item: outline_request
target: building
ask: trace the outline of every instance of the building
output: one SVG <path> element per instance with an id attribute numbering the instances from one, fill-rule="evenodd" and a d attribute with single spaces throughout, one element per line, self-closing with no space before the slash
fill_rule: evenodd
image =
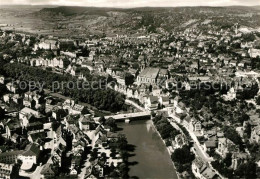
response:
<path id="1" fill-rule="evenodd" d="M 260 126 L 258 126 L 254 128 L 251 133 L 250 142 L 253 143 L 258 143 L 259 145 L 260 141 Z"/>
<path id="2" fill-rule="evenodd" d="M 232 156 L 232 161 L 231 168 L 235 170 L 242 164 L 246 163 L 249 159 L 249 157 L 247 153 L 233 153 Z"/>
<path id="3" fill-rule="evenodd" d="M 37 44 L 35 44 L 34 49 L 35 51 L 39 49 L 50 50 L 54 50 L 59 48 L 58 42 L 55 40 L 47 39 Z"/>
<path id="4" fill-rule="evenodd" d="M 260 57 L 260 49 L 258 49 L 250 48 L 248 51 L 249 56 L 252 58 Z"/>
<path id="5" fill-rule="evenodd" d="M 41 174 L 41 179 L 45 179 L 54 178 L 55 174 L 52 168 L 52 165 L 48 163 L 46 164 L 45 164 L 40 174 Z"/>
<path id="6" fill-rule="evenodd" d="M 222 156 L 224 158 L 225 158 L 227 153 L 231 153 L 238 152 L 239 150 L 238 146 L 236 145 L 230 140 L 224 137 L 223 138 L 219 138 L 218 141 L 218 149 L 217 147 L 216 152 Z"/>
<path id="7" fill-rule="evenodd" d="M 211 179 L 215 177 L 216 173 L 211 169 L 207 163 L 203 162 L 203 160 L 202 159 L 197 157 L 192 163 L 192 171 L 196 178 L 201 179 Z"/>
<path id="8" fill-rule="evenodd" d="M 145 109 L 150 110 L 154 110 L 158 108 L 158 103 L 159 105 L 158 98 L 159 97 L 153 96 L 149 96 L 146 101 L 145 104 Z"/>
<path id="9" fill-rule="evenodd" d="M 30 144 L 26 146 L 25 151 L 22 152 L 18 157 L 18 159 L 22 161 L 22 164 L 21 169 L 26 170 L 30 169 L 33 165 L 33 164 L 37 164 L 37 161 L 40 154 L 40 150 L 36 144 Z"/>
<path id="10" fill-rule="evenodd" d="M 12 151 L 8 152 L 5 152 L 0 154 L 0 162 L 3 163 L 9 164 L 13 164 L 17 162 L 18 156 L 24 151 Z"/>
<path id="11" fill-rule="evenodd" d="M 10 176 L 12 172 L 13 168 L 13 164 L 10 164 L 0 163 L 0 178 L 3 179 L 10 179 L 11 177 Z"/>
<path id="12" fill-rule="evenodd" d="M 160 69 L 158 68 L 146 68 L 142 71 L 141 71 L 137 78 L 137 83 L 139 84 L 146 83 L 150 84 L 154 84 L 158 81 L 157 80 L 159 73 Z"/>
<path id="13" fill-rule="evenodd" d="M 5 84 L 5 77 L 1 75 L 0 76 L 0 84 Z"/>
<path id="14" fill-rule="evenodd" d="M 166 97 L 162 96 L 160 97 L 159 98 L 159 102 L 162 107 L 169 107 L 170 105 L 170 100 L 168 96 L 164 96 Z"/>
<path id="15" fill-rule="evenodd" d="M 29 123 L 29 119 L 33 116 L 38 117 L 40 115 L 39 112 L 27 107 L 23 108 L 19 113 L 19 118 L 22 125 L 22 126 L 27 127 Z"/>

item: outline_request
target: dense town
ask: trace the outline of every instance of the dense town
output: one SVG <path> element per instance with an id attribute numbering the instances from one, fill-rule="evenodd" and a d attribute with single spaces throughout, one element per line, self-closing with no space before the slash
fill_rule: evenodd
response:
<path id="1" fill-rule="evenodd" d="M 196 27 L 188 28 L 184 31 L 152 33 L 142 36 L 119 35 L 115 36 L 94 37 L 87 39 L 63 39 L 51 35 L 47 36 L 24 33 L 13 30 L 1 30 L 0 35 L 0 84 L 0 126 L 1 131 L 0 162 L 0 177 L 5 179 L 22 177 L 35 178 L 104 178 L 129 177 L 129 145 L 125 136 L 118 131 L 117 122 L 122 121 L 128 123 L 138 114 L 146 116 L 152 120 L 171 157 L 179 178 L 256 178 L 260 176 L 260 103 L 259 88 L 260 66 L 260 33 L 249 31 L 234 23 L 232 27 L 220 28 L 212 25 L 209 30 L 204 31 Z M 86 81 L 91 88 L 83 88 Z"/>

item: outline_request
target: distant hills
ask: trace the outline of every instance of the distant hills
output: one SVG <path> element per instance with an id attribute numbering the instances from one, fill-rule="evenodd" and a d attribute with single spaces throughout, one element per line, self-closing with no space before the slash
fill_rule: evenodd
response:
<path id="1" fill-rule="evenodd" d="M 122 34 L 136 34 L 140 35 L 150 33 L 172 32 L 174 30 L 179 30 L 181 31 L 187 28 L 196 27 L 206 31 L 213 27 L 221 29 L 222 28 L 231 28 L 236 22 L 240 26 L 254 28 L 260 28 L 260 6 L 242 6 L 212 7 L 203 6 L 195 7 L 150 7 L 128 8 L 112 8 L 90 7 L 68 6 L 21 6 L 21 8 L 14 6 L 0 7 L 0 17 L 2 11 L 2 20 L 0 19 L 0 23 L 13 24 L 18 30 L 30 29 L 30 31 L 35 33 L 50 34 L 60 36 L 78 36 L 82 37 L 86 35 L 100 35 L 105 34 L 109 35 Z"/>
<path id="2" fill-rule="evenodd" d="M 235 23 L 238 23 L 245 26 L 253 27 L 260 26 L 259 19 L 257 23 L 257 16 L 260 20 L 259 12 L 260 14 L 260 6 L 253 7 L 245 6 L 212 7 L 203 7 L 205 6 L 197 7 L 152 7 L 130 8 L 126 9 L 120 8 L 110 8 L 88 7 L 66 6 L 59 6 L 61 7 L 49 8 L 44 8 L 36 13 L 37 16 L 43 18 L 50 19 L 56 16 L 57 17 L 65 19 L 70 19 L 70 23 L 74 24 L 73 20 L 83 22 L 82 27 L 89 27 L 88 25 L 96 27 L 100 29 L 100 26 L 107 29 L 120 30 L 136 31 L 142 29 L 148 32 L 157 32 L 159 27 L 162 30 L 169 31 L 173 29 L 184 27 L 195 26 L 199 25 L 206 20 L 211 20 L 210 24 L 226 27 L 230 26 Z M 192 23 L 188 22 L 192 19 Z"/>

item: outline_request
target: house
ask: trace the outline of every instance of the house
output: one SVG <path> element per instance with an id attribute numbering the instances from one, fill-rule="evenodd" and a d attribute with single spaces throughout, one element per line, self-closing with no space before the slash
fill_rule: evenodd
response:
<path id="1" fill-rule="evenodd" d="M 32 143 L 33 144 L 28 144 L 26 147 L 24 152 L 20 154 L 18 158 L 24 163 L 21 165 L 25 165 L 27 170 L 31 168 L 27 168 L 28 166 L 32 166 L 33 164 L 37 164 L 37 162 L 40 152 L 40 150 L 36 144 Z"/>
<path id="2" fill-rule="evenodd" d="M 170 105 L 170 100 L 168 96 L 164 96 L 166 97 L 162 96 L 160 97 L 159 98 L 159 102 L 162 107 L 169 107 Z"/>
<path id="3" fill-rule="evenodd" d="M 197 157 L 192 163 L 192 171 L 195 177 L 199 179 L 211 179 L 215 177 L 216 173 L 209 167 L 208 163 L 203 162 L 203 160 L 201 158 Z"/>
<path id="4" fill-rule="evenodd" d="M 104 173 L 104 171 L 103 167 L 98 164 L 94 166 L 95 171 L 97 172 L 99 177 L 103 177 Z"/>
<path id="5" fill-rule="evenodd" d="M 175 138 L 174 142 L 172 144 L 174 145 L 171 147 L 176 148 L 181 148 L 185 145 L 189 143 L 188 142 L 186 138 L 183 134 L 178 134 Z"/>
<path id="6" fill-rule="evenodd" d="M 40 173 L 41 175 L 41 179 L 45 179 L 54 178 L 55 174 L 55 173 L 52 167 L 52 164 L 48 163 L 44 165 Z"/>
<path id="7" fill-rule="evenodd" d="M 0 161 L 1 163 L 12 164 L 17 162 L 18 156 L 24 151 L 10 151 L 8 152 L 0 153 Z"/>
<path id="8" fill-rule="evenodd" d="M 72 142 L 72 149 L 73 153 L 80 153 L 78 152 L 82 153 L 83 152 L 86 145 L 87 145 L 86 142 L 87 141 L 82 140 L 78 140 L 74 138 Z"/>
<path id="9" fill-rule="evenodd" d="M 52 112 L 52 116 L 55 120 L 59 120 L 63 118 L 68 114 L 66 110 L 61 108 L 60 106 L 55 106 L 54 108 L 53 106 Z"/>
<path id="10" fill-rule="evenodd" d="M 77 175 L 78 171 L 77 173 L 77 170 L 74 168 L 70 170 L 70 175 Z"/>
<path id="11" fill-rule="evenodd" d="M 80 69 L 75 66 L 71 68 L 71 72 L 70 72 L 72 76 L 79 76 L 80 74 Z"/>
<path id="12" fill-rule="evenodd" d="M 258 49 L 250 48 L 248 51 L 249 56 L 252 58 L 260 57 L 260 49 Z"/>
<path id="13" fill-rule="evenodd" d="M 202 130 L 202 125 L 200 121 L 193 118 L 192 119 L 192 120 L 189 126 L 189 129 L 192 131 L 197 132 L 201 132 Z"/>
<path id="14" fill-rule="evenodd" d="M 5 77 L 1 75 L 0 76 L 0 84 L 5 84 Z"/>
<path id="15" fill-rule="evenodd" d="M 11 175 L 13 168 L 13 164 L 10 164 L 0 163 L 0 178 L 5 179 L 9 179 L 11 178 L 10 174 Z"/>
<path id="16" fill-rule="evenodd" d="M 43 40 L 39 43 L 35 44 L 34 49 L 35 51 L 39 49 L 50 50 L 54 50 L 59 48 L 59 45 L 57 41 L 52 39 L 45 39 Z"/>
<path id="17" fill-rule="evenodd" d="M 21 124 L 23 127 L 27 127 L 29 123 L 29 119 L 33 116 L 35 117 L 39 117 L 40 115 L 40 113 L 39 112 L 27 107 L 24 107 L 19 113 L 19 119 L 21 123 Z"/>
<path id="18" fill-rule="evenodd" d="M 81 153 L 80 156 L 73 156 L 71 162 L 71 167 L 70 165 L 71 170 L 74 169 L 78 168 L 80 164 L 81 157 Z"/>
<path id="19" fill-rule="evenodd" d="M 11 136 L 11 141 L 15 143 L 19 142 L 18 141 L 19 138 L 20 140 L 20 135 L 19 135 L 15 133 Z"/>
<path id="20" fill-rule="evenodd" d="M 40 131 L 42 130 L 38 131 L 34 132 L 35 131 L 31 132 L 29 130 L 28 134 L 28 138 L 29 142 L 34 143 L 38 143 L 39 141 L 40 140 L 45 139 L 47 136 L 45 131 Z"/>
<path id="21" fill-rule="evenodd" d="M 239 152 L 237 153 L 233 153 L 232 156 L 232 162 L 231 167 L 234 171 L 235 170 L 242 164 L 246 163 L 249 159 L 249 157 L 247 153 L 243 153 Z"/>
<path id="22" fill-rule="evenodd" d="M 176 113 L 181 114 L 179 113 L 184 113 L 186 110 L 186 106 L 183 102 L 179 102 L 176 107 Z"/>
<path id="23" fill-rule="evenodd" d="M 183 124 L 188 130 L 192 131 L 196 134 L 198 134 L 202 132 L 202 125 L 200 121 L 195 119 L 196 118 L 191 118 L 188 116 L 186 116 L 183 120 Z"/>
<path id="24" fill-rule="evenodd" d="M 84 131 L 93 130 L 95 125 L 94 119 L 93 121 L 90 116 L 81 116 L 79 119 L 79 129 Z"/>
<path id="25" fill-rule="evenodd" d="M 83 106 L 84 105 L 75 104 L 70 111 L 70 113 L 74 115 L 78 114 L 82 114 L 83 115 L 88 113 L 87 107 Z"/>
<path id="26" fill-rule="evenodd" d="M 249 141 L 252 143 L 256 143 L 260 144 L 260 125 L 259 125 L 253 129 L 251 133 L 251 136 Z"/>
<path id="27" fill-rule="evenodd" d="M 9 104 L 11 101 L 13 94 L 6 94 L 4 95 L 3 96 L 3 100 L 4 102 Z"/>
<path id="28" fill-rule="evenodd" d="M 145 104 L 145 109 L 150 110 L 154 110 L 158 108 L 158 103 L 159 105 L 158 101 L 158 97 L 154 96 L 149 96 L 146 101 Z"/>
<path id="29" fill-rule="evenodd" d="M 218 141 L 218 146 L 216 150 L 216 152 L 220 155 L 221 155 L 222 158 L 225 158 L 227 153 L 231 153 L 238 152 L 239 150 L 238 146 L 236 145 L 230 140 L 224 137 L 223 138 L 219 138 Z"/>
<path id="30" fill-rule="evenodd" d="M 215 150 L 217 147 L 217 141 L 213 139 L 209 140 L 207 140 L 203 145 L 202 147 L 205 152 Z M 216 137 L 215 138 L 216 140 Z"/>
<path id="31" fill-rule="evenodd" d="M 14 93 L 18 93 L 19 92 L 19 88 L 17 84 L 13 82 L 9 82 L 11 83 L 8 83 L 7 82 L 6 87 L 10 92 Z"/>

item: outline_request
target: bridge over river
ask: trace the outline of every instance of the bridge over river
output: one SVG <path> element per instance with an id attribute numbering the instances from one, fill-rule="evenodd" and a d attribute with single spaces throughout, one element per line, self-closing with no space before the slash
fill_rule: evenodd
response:
<path id="1" fill-rule="evenodd" d="M 119 114 L 108 116 L 104 116 L 106 120 L 107 119 L 110 117 L 114 118 L 117 121 L 137 120 L 146 119 L 149 117 L 150 117 L 151 112 L 149 111 L 145 111 L 141 112 L 131 113 Z M 95 117 L 94 120 L 97 121 L 98 121 L 100 117 Z"/>

